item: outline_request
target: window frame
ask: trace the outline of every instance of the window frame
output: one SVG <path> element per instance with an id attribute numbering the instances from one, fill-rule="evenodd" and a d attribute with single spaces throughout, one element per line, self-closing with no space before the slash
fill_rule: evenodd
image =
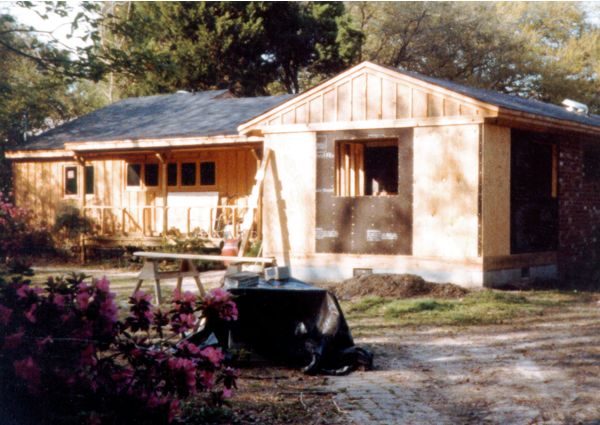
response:
<path id="1" fill-rule="evenodd" d="M 213 160 L 200 160 L 202 161 L 198 161 L 198 174 L 199 179 L 198 180 L 198 184 L 199 186 L 204 188 L 209 187 L 215 187 L 217 183 L 217 162 Z M 209 184 L 203 184 L 202 179 L 202 165 L 205 164 L 213 164 L 213 183 Z"/>
<path id="2" fill-rule="evenodd" d="M 366 194 L 367 182 L 367 178 L 365 166 L 365 152 L 366 148 L 382 147 L 395 147 L 397 156 L 399 156 L 399 138 L 366 139 L 362 138 L 361 139 L 341 140 L 336 140 L 334 150 L 334 197 L 347 197 L 351 198 L 368 197 L 399 196 L 399 190 L 400 174 L 398 169 L 396 173 L 396 190 L 385 195 Z M 399 167 L 399 157 L 396 165 Z"/>
<path id="3" fill-rule="evenodd" d="M 167 174 L 169 166 L 176 166 L 177 177 L 175 185 L 168 184 L 168 173 L 167 176 L 167 185 L 170 190 L 185 191 L 207 191 L 214 190 L 218 184 L 218 172 L 219 164 L 216 159 L 179 159 L 179 160 L 167 162 Z M 195 181 L 194 185 L 184 185 L 183 182 L 182 164 L 194 164 L 195 168 Z M 214 183 L 210 184 L 202 184 L 201 176 L 202 164 L 209 163 L 214 164 Z"/>
<path id="4" fill-rule="evenodd" d="M 96 192 L 95 177 L 95 168 L 93 164 L 88 164 L 90 165 L 86 165 L 83 167 L 84 175 L 84 195 L 89 196 L 94 196 Z M 91 192 L 88 192 L 89 185 L 90 179 L 89 180 L 88 170 L 91 170 Z"/>
<path id="5" fill-rule="evenodd" d="M 63 197 L 68 198 L 74 198 L 79 196 L 79 180 L 78 165 L 66 165 L 66 163 L 63 167 L 63 186 L 62 184 Z M 75 193 L 67 193 L 67 183 L 68 179 L 67 174 L 69 169 L 73 169 L 75 173 L 74 182 L 75 180 Z"/>

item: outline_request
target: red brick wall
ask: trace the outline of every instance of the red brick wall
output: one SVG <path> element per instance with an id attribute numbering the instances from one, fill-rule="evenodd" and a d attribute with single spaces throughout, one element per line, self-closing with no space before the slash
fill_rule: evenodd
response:
<path id="1" fill-rule="evenodd" d="M 559 245 L 558 253 L 559 271 L 562 278 L 569 279 L 584 279 L 589 278 L 595 265 L 600 268 L 600 196 L 600 182 L 589 182 L 584 177 L 584 141 L 572 137 L 561 139 L 559 149 Z"/>

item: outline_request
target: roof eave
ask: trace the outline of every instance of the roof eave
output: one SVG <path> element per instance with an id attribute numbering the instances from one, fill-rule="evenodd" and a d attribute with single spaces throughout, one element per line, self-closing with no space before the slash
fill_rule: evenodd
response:
<path id="1" fill-rule="evenodd" d="M 73 158 L 74 154 L 73 150 L 65 149 L 49 149 L 45 150 L 39 149 L 34 150 L 13 150 L 5 152 L 5 157 L 12 160 L 27 159 L 52 159 L 69 158 Z"/>
<path id="2" fill-rule="evenodd" d="M 486 122 L 512 127 L 516 125 L 521 128 L 530 128 L 533 130 L 543 130 L 555 132 L 570 133 L 577 133 L 598 136 L 600 135 L 600 127 L 592 125 L 584 124 L 573 121 L 548 117 L 541 115 L 523 112 L 500 107 L 498 112 L 498 116 L 486 118 Z"/>

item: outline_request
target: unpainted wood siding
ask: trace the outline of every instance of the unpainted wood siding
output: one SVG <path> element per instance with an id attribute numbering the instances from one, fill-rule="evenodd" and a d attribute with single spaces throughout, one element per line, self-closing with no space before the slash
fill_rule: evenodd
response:
<path id="1" fill-rule="evenodd" d="M 370 69 L 363 69 L 317 91 L 312 95 L 301 101 L 291 101 L 289 107 L 266 116 L 262 123 L 266 125 L 305 124 L 328 122 L 344 122 L 374 120 L 392 120 L 412 118 L 470 116 L 489 116 L 492 112 L 461 96 L 447 91 L 434 90 L 432 86 L 399 74 L 392 75 Z"/>
<path id="2" fill-rule="evenodd" d="M 69 204 L 79 207 L 83 206 L 83 167 L 74 161 L 63 160 L 45 161 L 20 161 L 13 161 L 14 194 L 17 205 L 32 210 L 33 224 L 50 226 L 54 224 L 57 213 L 63 204 Z M 126 168 L 128 163 L 159 163 L 157 158 L 154 154 L 140 155 L 131 154 L 118 157 L 106 155 L 86 158 L 86 165 L 94 166 L 94 193 L 86 196 L 85 205 L 89 207 L 111 206 L 115 208 L 104 212 L 105 225 L 114 227 L 122 220 L 117 209 L 126 208 L 137 222 L 142 223 L 142 214 L 155 214 L 149 208 L 143 213 L 142 206 L 162 206 L 162 171 L 159 171 L 159 187 L 146 187 L 142 184 L 138 187 L 126 187 Z M 166 153 L 167 162 L 214 161 L 216 166 L 216 184 L 205 188 L 199 187 L 168 187 L 169 192 L 182 191 L 217 191 L 221 198 L 241 197 L 249 195 L 253 184 L 257 166 L 257 161 L 249 148 L 237 149 L 207 150 L 193 150 L 172 154 Z M 69 166 L 77 167 L 78 187 L 78 195 L 64 195 L 64 182 L 65 168 Z M 100 209 L 90 210 L 90 216 L 97 220 L 101 217 Z M 154 218 L 145 217 L 148 223 L 154 222 Z M 130 231 L 135 229 L 124 229 Z"/>

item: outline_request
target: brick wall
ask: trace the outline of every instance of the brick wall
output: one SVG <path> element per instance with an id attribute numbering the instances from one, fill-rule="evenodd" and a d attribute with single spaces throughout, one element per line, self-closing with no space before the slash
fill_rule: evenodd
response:
<path id="1" fill-rule="evenodd" d="M 559 269 L 562 278 L 569 279 L 589 279 L 595 268 L 600 270 L 600 180 L 592 181 L 585 177 L 584 152 L 588 147 L 583 140 L 572 138 L 565 138 L 560 141 L 559 156 L 559 245 L 558 253 Z"/>

